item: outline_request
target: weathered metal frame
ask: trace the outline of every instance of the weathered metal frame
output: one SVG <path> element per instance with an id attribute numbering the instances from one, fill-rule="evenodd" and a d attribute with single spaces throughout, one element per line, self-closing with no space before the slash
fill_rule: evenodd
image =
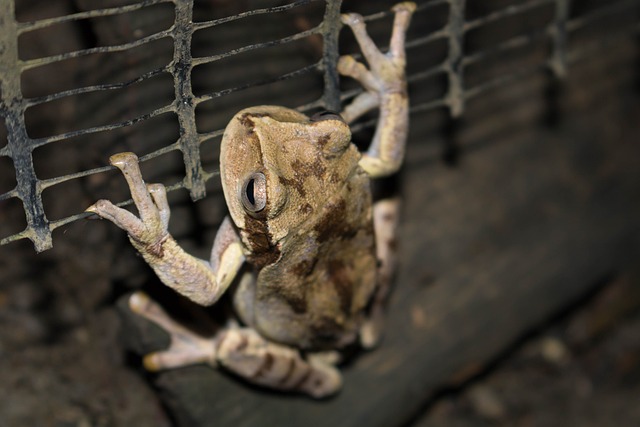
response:
<path id="1" fill-rule="evenodd" d="M 140 158 L 145 161 L 175 150 L 182 153 L 186 173 L 182 181 L 170 186 L 169 190 L 187 188 L 193 200 L 205 197 L 205 182 L 217 175 L 217 171 L 205 171 L 199 154 L 202 142 L 220 136 L 223 129 L 199 134 L 195 121 L 195 110 L 198 104 L 245 89 L 314 72 L 322 73 L 324 77 L 324 93 L 320 99 L 298 108 L 303 111 L 319 108 L 338 110 L 342 102 L 356 96 L 359 90 L 341 92 L 335 66 L 338 56 L 338 37 L 341 27 L 339 19 L 341 0 L 326 0 L 325 15 L 321 25 L 279 40 L 250 45 L 214 56 L 193 58 L 190 53 L 191 38 L 196 31 L 258 14 L 278 13 L 319 0 L 300 0 L 281 6 L 250 11 L 229 17 L 203 22 L 192 22 L 193 0 L 149 0 L 123 7 L 94 10 L 61 17 L 21 23 L 14 19 L 14 0 L 0 0 L 3 12 L 2 30 L 0 34 L 0 113 L 4 118 L 8 135 L 6 146 L 0 148 L 0 156 L 10 157 L 16 171 L 16 187 L 0 195 L 0 202 L 17 197 L 23 204 L 27 225 L 23 231 L 0 239 L 2 245 L 21 239 L 30 239 L 38 252 L 53 247 L 52 230 L 87 216 L 82 212 L 52 222 L 48 219 L 43 205 L 42 191 L 60 183 L 107 171 L 112 167 L 106 166 L 48 179 L 39 179 L 35 173 L 32 156 L 33 150 L 44 145 L 74 137 L 122 128 L 168 112 L 176 113 L 179 122 L 180 138 L 173 143 Z M 433 0 L 419 4 L 419 11 L 427 12 L 432 8 L 448 4 L 449 18 L 446 26 L 408 40 L 409 49 L 444 39 L 448 40 L 448 54 L 444 62 L 434 67 L 416 72 L 408 76 L 410 83 L 416 83 L 444 73 L 449 86 L 446 94 L 438 99 L 411 106 L 412 114 L 446 107 L 453 119 L 463 116 L 466 102 L 473 97 L 482 96 L 494 89 L 531 74 L 549 70 L 559 80 L 566 76 L 568 65 L 592 53 L 595 46 L 568 47 L 570 34 L 615 11 L 636 6 L 639 0 L 619 0 L 580 17 L 570 17 L 570 0 L 529 0 L 472 20 L 465 20 L 465 0 Z M 83 129 L 43 138 L 29 138 L 24 119 L 25 111 L 30 107 L 66 97 L 99 91 L 120 89 L 163 73 L 170 73 L 174 80 L 175 98 L 172 103 L 140 116 L 123 122 Z M 173 38 L 175 54 L 171 63 L 126 82 L 79 88 L 36 98 L 24 98 L 20 90 L 20 74 L 27 70 L 68 59 L 99 53 L 124 51 L 165 37 Z M 42 58 L 19 60 L 17 41 L 19 34 L 66 22 L 122 14 L 159 4 L 171 3 L 175 6 L 175 22 L 171 28 L 129 43 L 119 45 L 93 48 Z M 273 79 L 255 82 L 195 97 L 191 87 L 191 71 L 194 67 L 244 52 L 298 40 L 311 35 L 319 35 L 323 38 L 324 52 L 320 61 Z M 463 40 L 467 32 L 507 17 L 527 12 L 533 9 L 552 4 L 555 8 L 554 19 L 534 33 L 515 37 L 500 43 L 485 51 L 465 55 Z M 533 43 L 543 38 L 548 39 L 552 46 L 550 57 L 538 67 L 532 67 L 501 76 L 473 87 L 465 87 L 464 71 L 466 67 L 489 56 Z M 384 11 L 364 17 L 368 22 L 388 16 L 392 12 Z M 373 125 L 373 121 L 356 124 L 354 131 Z M 637 32 L 637 25 L 630 30 Z"/>

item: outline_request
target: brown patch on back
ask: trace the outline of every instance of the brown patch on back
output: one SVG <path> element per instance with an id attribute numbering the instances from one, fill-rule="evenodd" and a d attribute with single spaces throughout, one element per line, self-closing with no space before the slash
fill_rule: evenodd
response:
<path id="1" fill-rule="evenodd" d="M 301 197 L 306 197 L 307 193 L 305 189 L 305 184 L 309 176 L 314 176 L 322 180 L 327 171 L 327 169 L 320 159 L 316 159 L 313 163 L 305 163 L 300 161 L 300 159 L 295 159 L 291 164 L 291 168 L 293 171 L 293 178 L 286 178 L 282 176 L 278 176 L 278 180 L 284 187 L 294 187 Z"/>
<path id="2" fill-rule="evenodd" d="M 346 201 L 342 199 L 336 203 L 331 205 L 327 205 L 325 213 L 318 223 L 315 225 L 314 230 L 317 234 L 317 239 L 319 243 L 325 242 L 334 238 L 349 239 L 356 235 L 358 230 L 351 225 L 345 222 L 346 212 Z"/>
<path id="3" fill-rule="evenodd" d="M 288 187 L 292 187 L 297 190 L 301 197 L 306 197 L 306 192 L 304 188 L 304 179 L 302 179 L 296 175 L 293 179 L 289 179 L 278 175 L 278 179 L 283 186 Z"/>
<path id="4" fill-rule="evenodd" d="M 326 172 L 326 168 L 320 159 L 316 159 L 313 163 L 305 163 L 296 158 L 291 164 L 291 167 L 293 171 L 293 178 L 288 178 L 281 176 L 277 177 L 282 185 L 288 187 L 292 187 L 299 193 L 301 197 L 306 197 L 305 184 L 309 176 L 314 176 L 320 179 L 324 178 Z"/>
<path id="5" fill-rule="evenodd" d="M 305 177 L 313 175 L 319 178 L 323 178 L 326 172 L 326 167 L 319 158 L 312 163 L 306 163 L 302 162 L 298 159 L 294 160 L 291 165 L 295 173 L 296 177 Z"/>

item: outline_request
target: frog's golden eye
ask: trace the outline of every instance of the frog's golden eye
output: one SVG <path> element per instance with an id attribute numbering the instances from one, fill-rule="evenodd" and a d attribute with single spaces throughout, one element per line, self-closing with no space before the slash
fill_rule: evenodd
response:
<path id="1" fill-rule="evenodd" d="M 310 117 L 310 121 L 315 122 L 327 120 L 337 120 L 343 122 L 344 122 L 344 120 L 340 114 L 332 111 L 323 111 L 316 113 Z"/>
<path id="2" fill-rule="evenodd" d="M 257 213 L 261 211 L 266 207 L 267 199 L 266 176 L 260 172 L 255 172 L 248 176 L 243 183 L 241 190 L 241 200 L 244 208 L 251 213 Z"/>

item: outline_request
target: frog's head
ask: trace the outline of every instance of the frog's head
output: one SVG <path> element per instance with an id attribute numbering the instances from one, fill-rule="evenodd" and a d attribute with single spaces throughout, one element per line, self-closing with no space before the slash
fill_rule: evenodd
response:
<path id="1" fill-rule="evenodd" d="M 340 185 L 357 165 L 359 154 L 351 142 L 351 131 L 339 115 L 331 113 L 317 115 L 311 118 L 294 110 L 273 106 L 261 106 L 245 109 L 236 114 L 226 128 L 221 144 L 220 169 L 224 194 L 232 219 L 241 231 L 250 232 L 259 223 L 268 228 L 270 235 L 262 237 L 276 243 L 309 215 L 332 194 L 332 187 Z"/>

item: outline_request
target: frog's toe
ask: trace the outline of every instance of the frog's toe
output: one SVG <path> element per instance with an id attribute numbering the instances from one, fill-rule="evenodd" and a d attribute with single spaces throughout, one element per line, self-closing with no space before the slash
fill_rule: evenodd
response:
<path id="1" fill-rule="evenodd" d="M 392 11 L 397 12 L 395 13 L 402 12 L 407 12 L 412 13 L 416 11 L 417 7 L 416 3 L 414 2 L 400 2 L 402 3 L 398 3 L 392 7 Z"/>
<path id="2" fill-rule="evenodd" d="M 342 377 L 338 369 L 331 365 L 325 364 L 312 363 L 314 368 L 312 375 L 301 385 L 301 391 L 305 392 L 315 398 L 324 398 L 336 394 L 342 387 Z"/>
<path id="3" fill-rule="evenodd" d="M 342 23 L 351 27 L 355 26 L 364 25 L 364 19 L 361 14 L 353 13 L 346 13 L 341 15 L 341 21 Z"/>
<path id="4" fill-rule="evenodd" d="M 165 185 L 156 183 L 154 184 L 148 184 L 147 189 L 155 205 L 158 210 L 161 224 L 162 228 L 166 230 L 168 226 L 170 214 L 170 209 L 167 198 Z"/>
<path id="5" fill-rule="evenodd" d="M 124 209 L 118 207 L 108 200 L 98 200 L 98 201 L 84 210 L 86 212 L 95 214 L 102 218 L 110 221 L 120 228 L 126 231 L 130 235 L 135 237 L 142 234 L 145 228 L 142 222 L 132 213 Z"/>
<path id="6" fill-rule="evenodd" d="M 113 154 L 109 160 L 111 165 L 115 167 L 121 171 L 126 180 L 130 190 L 132 198 L 140 215 L 140 219 L 147 225 L 147 228 L 154 231 L 165 222 L 161 219 L 160 209 L 168 210 L 168 206 L 165 201 L 163 206 L 158 206 L 156 201 L 144 181 L 140 170 L 138 157 L 134 153 L 128 152 Z M 152 186 L 152 190 L 157 193 L 159 189 Z"/>
<path id="7" fill-rule="evenodd" d="M 109 157 L 109 163 L 113 166 L 117 167 L 119 169 L 123 169 L 131 166 L 132 165 L 137 165 L 139 160 L 136 154 L 131 152 L 123 152 L 121 153 L 117 153 Z"/>
<path id="8" fill-rule="evenodd" d="M 201 351 L 199 347 L 193 347 L 189 348 L 184 348 L 179 350 L 175 349 L 171 349 L 147 354 L 143 359 L 143 365 L 145 369 L 151 372 L 155 372 L 168 369 L 178 368 L 201 363 L 207 363 L 211 360 L 210 356 L 207 352 Z"/>

